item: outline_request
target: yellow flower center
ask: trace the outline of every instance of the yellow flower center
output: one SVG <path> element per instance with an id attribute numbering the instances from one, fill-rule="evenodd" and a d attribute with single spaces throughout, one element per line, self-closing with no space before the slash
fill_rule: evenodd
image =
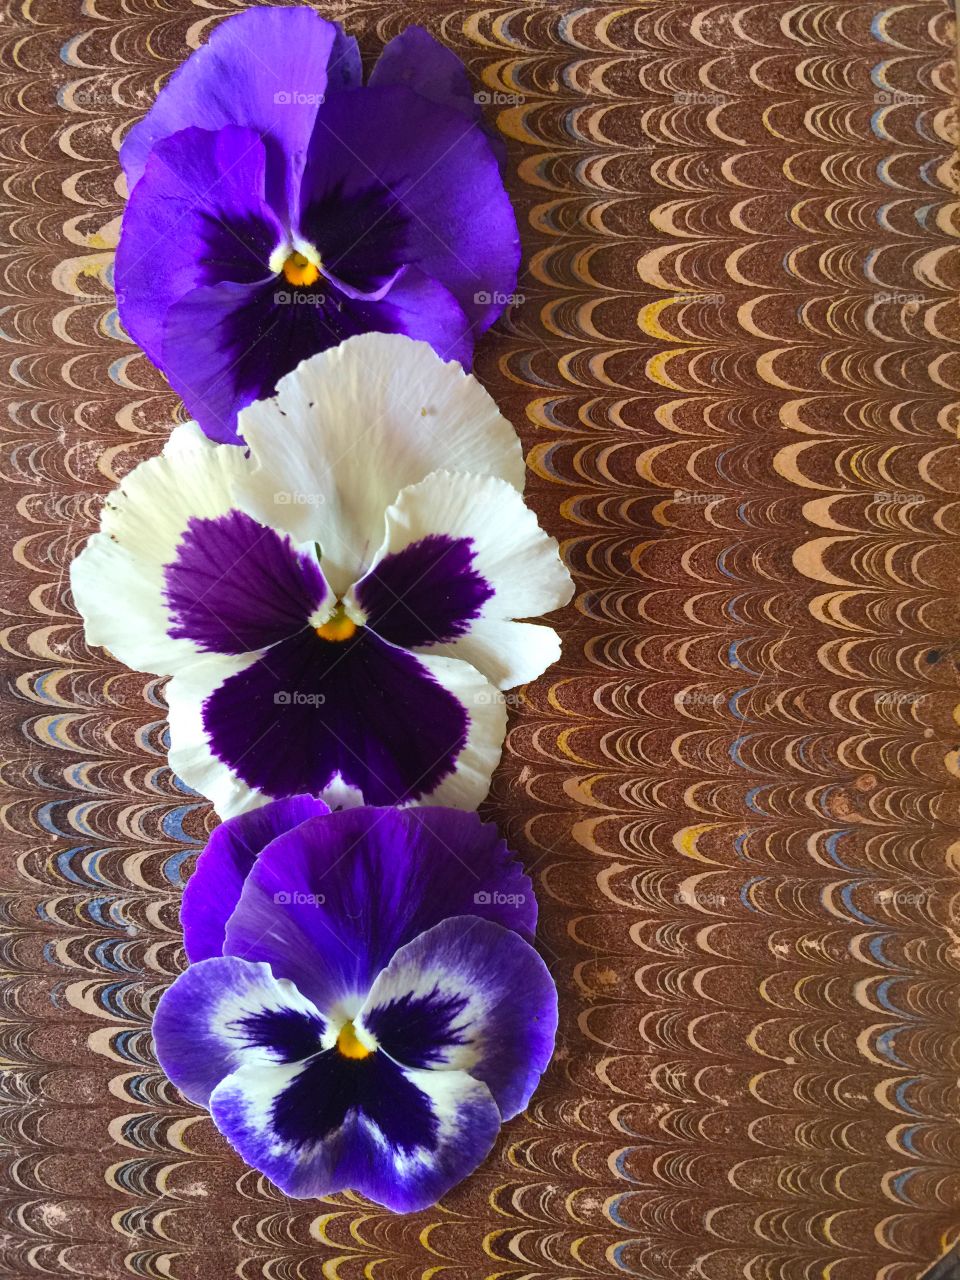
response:
<path id="1" fill-rule="evenodd" d="M 315 628 L 316 634 L 322 639 L 333 642 L 342 642 L 350 639 L 357 631 L 357 624 L 347 616 L 344 605 L 340 602 L 331 616 L 324 624 Z"/>
<path id="2" fill-rule="evenodd" d="M 301 253 L 293 251 L 283 263 L 282 272 L 287 282 L 292 286 L 309 286 L 315 283 L 319 277 L 320 273 L 318 266 Z"/>
<path id="3" fill-rule="evenodd" d="M 359 1060 L 369 1056 L 372 1051 L 359 1041 L 352 1021 L 348 1021 L 341 1027 L 336 1044 L 337 1050 L 346 1058 Z"/>

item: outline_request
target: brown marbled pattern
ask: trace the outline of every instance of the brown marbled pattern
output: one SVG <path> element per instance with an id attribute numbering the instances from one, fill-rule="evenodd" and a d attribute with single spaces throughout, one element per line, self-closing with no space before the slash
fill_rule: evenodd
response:
<path id="1" fill-rule="evenodd" d="M 65 588 L 65 569 L 117 477 L 160 447 L 178 403 L 116 325 L 109 274 L 121 206 L 115 146 L 162 79 L 229 5 L 178 0 L 15 0 L 0 30 L 4 394 L 3 662 L 10 688 L 2 702 L 3 1154 L 0 1275 L 378 1280 L 641 1276 L 649 1280 L 911 1280 L 955 1238 L 960 1190 L 957 869 L 958 324 L 951 7 L 943 0 L 880 7 L 858 2 L 479 6 L 351 0 L 319 6 L 360 37 L 366 58 L 412 20 L 426 22 L 468 61 L 507 140 L 526 250 L 521 303 L 483 342 L 477 370 L 521 431 L 531 462 L 531 500 L 563 545 L 580 590 L 564 619 L 563 661 L 519 699 L 489 807 L 534 872 L 542 905 L 542 940 L 562 994 L 558 1057 L 527 1115 L 510 1124 L 485 1167 L 434 1211 L 398 1219 L 345 1194 L 328 1202 L 290 1203 L 242 1165 L 156 1070 L 148 1029 L 155 998 L 182 963 L 176 912 L 181 880 L 212 816 L 165 769 L 163 688 L 87 649 Z"/>

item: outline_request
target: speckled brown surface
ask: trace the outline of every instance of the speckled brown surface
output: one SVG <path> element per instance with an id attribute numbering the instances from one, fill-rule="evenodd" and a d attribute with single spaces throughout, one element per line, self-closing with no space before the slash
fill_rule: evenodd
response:
<path id="1" fill-rule="evenodd" d="M 525 239 L 524 301 L 483 342 L 477 370 L 524 436 L 534 505 L 563 544 L 579 593 L 563 618 L 564 658 L 513 707 L 509 741 L 489 805 L 533 872 L 541 900 L 542 942 L 562 994 L 559 1055 L 526 1116 L 511 1123 L 485 1166 L 434 1211 L 398 1219 L 350 1196 L 291 1203 L 243 1166 L 155 1068 L 149 1012 L 180 963 L 178 892 L 212 815 L 166 771 L 162 686 L 87 650 L 65 586 L 65 569 L 117 478 L 160 447 L 178 404 L 118 328 L 109 279 L 121 202 L 115 148 L 162 78 L 228 6 L 175 0 L 17 0 L 0 31 L 4 379 L 3 478 L 3 922 L 1 1275 L 377 1280 L 640 1276 L 647 1280 L 912 1280 L 953 1242 L 959 1220 L 957 869 L 957 318 L 950 6 L 946 3 L 643 3 L 592 6 L 345 3 L 320 6 L 359 36 L 367 59 L 410 21 L 424 21 L 468 61 L 510 146 L 509 180 Z"/>

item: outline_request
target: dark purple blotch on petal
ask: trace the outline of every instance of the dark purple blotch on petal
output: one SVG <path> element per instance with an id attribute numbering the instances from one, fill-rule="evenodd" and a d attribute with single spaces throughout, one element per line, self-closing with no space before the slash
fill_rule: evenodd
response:
<path id="1" fill-rule="evenodd" d="M 405 994 L 364 1012 L 363 1022 L 385 1052 L 408 1067 L 425 1068 L 441 1061 L 448 1049 L 465 1043 L 467 1038 L 464 1026 L 458 1022 L 468 1003 L 467 997 L 443 993 L 436 988 L 426 995 Z"/>
<path id="2" fill-rule="evenodd" d="M 362 1113 L 378 1126 L 390 1144 L 407 1153 L 433 1145 L 438 1122 L 429 1099 L 382 1052 L 374 1052 L 364 1059 L 350 1059 L 332 1049 L 317 1055 L 277 1098 L 273 1110 L 273 1125 L 280 1138 L 296 1147 L 306 1147 L 321 1141 L 339 1129 L 351 1111 Z"/>
<path id="3" fill-rule="evenodd" d="M 150 155 L 147 170 L 125 209 L 114 271 L 120 317 L 128 333 L 162 369 L 163 336 L 170 308 L 194 290 L 230 282 L 244 291 L 270 278 L 268 258 L 283 237 L 283 227 L 264 197 L 266 152 L 258 133 L 232 125 L 215 131 L 193 127 L 161 140 Z"/>
<path id="4" fill-rule="evenodd" d="M 249 786 L 272 796 L 322 791 L 338 773 L 372 804 L 393 804 L 413 800 L 434 790 L 453 770 L 467 739 L 469 720 L 463 705 L 437 682 L 416 656 L 386 643 L 367 628 L 360 628 L 352 639 L 338 643 L 321 639 L 309 628 L 271 648 L 258 662 L 230 677 L 209 696 L 203 706 L 203 722 L 213 753 Z"/>
<path id="5" fill-rule="evenodd" d="M 170 637 L 190 640 L 202 650 L 233 655 L 254 651 L 273 645 L 301 629 L 328 593 L 319 565 L 312 557 L 297 551 L 289 537 L 263 525 L 237 509 L 215 518 L 191 517 L 177 547 L 175 558 L 164 570 L 164 597 L 171 615 Z"/>
<path id="6" fill-rule="evenodd" d="M 386 556 L 376 564 L 354 589 L 371 628 L 391 643 L 407 648 L 452 641 L 467 632 L 470 622 L 478 617 L 483 605 L 494 593 L 493 587 L 475 570 L 472 539 L 432 534 Z"/>
<path id="7" fill-rule="evenodd" d="M 394 197 L 373 175 L 367 175 L 367 184 L 352 191 L 345 191 L 341 182 L 318 196 L 305 207 L 301 216 L 301 234 L 317 247 L 321 257 L 323 268 L 360 292 L 367 293 L 376 292 L 409 262 L 406 250 L 406 221 Z"/>
<path id="8" fill-rule="evenodd" d="M 322 1047 L 320 1041 L 325 1029 L 325 1022 L 319 1017 L 296 1009 L 283 1008 L 257 1011 L 237 1020 L 237 1025 L 245 1035 L 250 1046 L 269 1049 L 280 1062 L 289 1063 L 301 1061 L 321 1051 Z"/>
<path id="9" fill-rule="evenodd" d="M 468 1074 L 487 1085 L 505 1120 L 525 1108 L 552 1056 L 557 1025 L 557 990 L 541 955 L 514 932 L 495 923 L 466 916 L 450 916 L 398 949 L 372 986 L 360 1018 L 365 1024 L 372 1011 L 419 989 L 424 973 L 436 975 L 437 986 L 451 994 L 468 993 L 472 996 L 470 1015 L 459 1029 L 472 1053 Z M 423 1044 L 424 1051 L 442 1049 L 443 1029 L 439 1045 Z M 420 1030 L 428 1036 L 432 1029 L 426 1021 Z"/>
<path id="10" fill-rule="evenodd" d="M 455 297 L 475 334 L 484 331 L 501 314 L 516 286 L 521 247 L 515 215 L 502 182 L 497 158 L 478 122 L 438 99 L 433 101 L 397 82 L 364 88 L 360 95 L 334 94 L 319 107 L 303 176 L 301 209 L 305 220 L 335 193 L 341 199 L 369 198 L 372 191 L 391 210 L 387 238 L 392 249 L 402 231 L 403 261 L 444 286 Z M 341 259 L 350 258 L 350 271 L 366 272 L 362 264 L 370 260 L 379 271 L 381 251 L 376 226 L 347 252 L 340 248 Z M 324 252 L 323 227 L 311 224 L 321 256 Z"/>

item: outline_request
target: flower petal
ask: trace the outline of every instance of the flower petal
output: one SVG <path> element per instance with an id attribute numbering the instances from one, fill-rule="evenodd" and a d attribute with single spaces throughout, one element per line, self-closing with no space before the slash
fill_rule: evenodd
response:
<path id="1" fill-rule="evenodd" d="M 226 924 L 237 904 L 245 880 L 262 850 L 273 840 L 311 818 L 327 814 L 330 809 L 320 800 L 304 795 L 278 801 L 221 823 L 213 832 L 186 886 L 181 904 L 180 917 L 188 959 L 193 962 L 222 955 Z"/>
<path id="2" fill-rule="evenodd" d="M 258 660 L 256 654 L 238 656 L 208 655 L 182 668 L 166 686 L 165 695 L 168 706 L 169 740 L 168 762 L 172 770 L 186 785 L 211 801 L 218 816 L 228 818 L 255 810 L 275 798 L 250 789 L 212 752 L 203 723 L 203 705 L 212 692 L 237 673 L 246 669 Z"/>
<path id="3" fill-rule="evenodd" d="M 515 431 L 483 387 L 456 364 L 446 364 L 426 345 L 401 336 L 367 333 L 313 357 L 279 383 L 276 397 L 251 406 L 240 415 L 240 431 L 250 448 L 258 468 L 237 499 L 257 520 L 287 528 L 300 542 L 319 541 L 325 575 L 335 593 L 341 595 L 364 573 L 384 536 L 384 513 L 400 489 L 443 467 L 500 476 L 519 490 L 523 489 L 523 461 Z M 276 494 L 310 498 L 278 515 Z M 322 431 L 323 450 L 317 450 L 317 431 Z"/>
<path id="4" fill-rule="evenodd" d="M 570 576 L 560 559 L 556 542 L 540 529 L 535 515 L 511 486 L 496 478 L 437 471 L 416 485 L 405 488 L 387 512 L 387 533 L 370 571 L 349 596 L 362 608 L 371 627 L 391 642 L 453 656 L 470 662 L 501 688 L 535 679 L 558 654 L 559 644 L 551 629 L 519 625 L 513 619 L 548 612 L 568 602 L 574 592 Z"/>
<path id="5" fill-rule="evenodd" d="M 331 1015 L 352 1016 L 394 952 L 451 914 L 486 919 L 531 938 L 536 925 L 536 901 L 530 881 L 492 824 L 482 823 L 476 814 L 436 807 L 401 810 L 360 807 L 308 821 L 271 842 L 260 854 L 248 875 L 235 911 L 227 924 L 225 948 L 229 954 L 269 963 L 274 974 L 290 979 Z"/>
<path id="6" fill-rule="evenodd" d="M 131 192 L 142 176 L 148 157 L 159 140 L 193 125 L 214 129 L 230 124 L 244 125 L 265 135 L 270 155 L 269 198 L 279 212 L 294 208 L 306 147 L 312 131 L 318 106 L 327 90 L 328 68 L 334 62 L 334 89 L 357 83 L 359 69 L 355 46 L 340 30 L 307 6 L 288 7 L 254 7 L 221 23 L 211 34 L 207 43 L 187 58 L 162 89 L 148 115 L 127 134 L 119 154 Z"/>
<path id="7" fill-rule="evenodd" d="M 171 636 L 192 641 L 201 650 L 223 654 L 240 654 L 274 645 L 302 629 L 330 594 L 315 558 L 296 549 L 288 537 L 260 524 L 241 511 L 233 510 L 216 518 L 191 517 L 173 559 L 165 568 L 165 598 L 172 618 Z"/>
<path id="8" fill-rule="evenodd" d="M 337 30 L 327 69 L 327 92 L 357 88 L 362 85 L 363 75 L 361 56 L 356 38 L 347 35 L 338 24 L 333 24 Z"/>
<path id="9" fill-rule="evenodd" d="M 157 1006 L 153 1027 L 158 1059 L 166 1074 L 187 1098 L 205 1106 L 218 1083 L 244 1062 L 257 1071 L 269 1070 L 272 1065 L 297 1061 L 319 1051 L 327 1024 L 321 1014 L 291 983 L 274 978 L 267 964 L 252 963 L 232 957 L 217 957 L 192 964 L 164 993 Z"/>
<path id="10" fill-rule="evenodd" d="M 397 84 L 363 89 L 362 111 L 350 95 L 334 94 L 318 109 L 301 188 L 301 231 L 325 253 L 322 221 L 312 214 L 337 190 L 350 197 L 359 192 L 373 192 L 393 219 L 404 225 L 405 262 L 448 287 L 478 333 L 493 323 L 515 291 L 521 246 L 514 213 L 501 178 L 498 160 L 477 121 Z M 371 232 L 330 264 L 335 273 L 351 278 L 365 255 L 378 252 L 376 236 Z"/>
<path id="11" fill-rule="evenodd" d="M 453 641 L 467 632 L 495 590 L 476 568 L 473 539 L 419 530 L 418 535 L 392 540 L 400 544 L 381 552 L 368 574 L 348 593 L 347 600 L 363 614 L 368 625 L 389 642 L 409 648 Z M 388 509 L 388 520 L 397 507 Z"/>
<path id="12" fill-rule="evenodd" d="M 463 1072 L 404 1071 L 379 1052 L 354 1062 L 331 1050 L 304 1064 L 272 1067 L 244 1066 L 222 1082 L 211 1096 L 211 1112 L 218 1128 L 248 1163 L 267 1174 L 286 1195 L 298 1197 L 325 1196 L 351 1188 L 397 1212 L 413 1212 L 429 1206 L 475 1169 L 491 1150 L 500 1126 L 500 1115 L 486 1087 Z"/>
<path id="13" fill-rule="evenodd" d="M 243 289 L 270 278 L 269 257 L 284 236 L 284 230 L 264 199 L 266 150 L 258 133 L 231 125 L 214 132 L 194 127 L 162 141 L 152 153 L 145 174 L 126 206 L 116 260 L 115 276 L 119 313 L 126 330 L 156 365 L 166 372 L 162 348 L 165 320 L 170 307 L 191 290 L 228 281 Z"/>
<path id="14" fill-rule="evenodd" d="M 455 299 L 445 288 L 412 269 L 402 269 L 381 299 L 348 298 L 329 279 L 310 289 L 292 289 L 281 280 L 252 285 L 227 282 L 195 289 L 171 306 L 165 317 L 159 363 L 193 415 L 210 438 L 226 443 L 238 443 L 237 416 L 244 407 L 273 394 L 280 380 L 308 358 L 348 338 L 371 331 L 398 333 L 427 341 L 443 354 L 470 363 L 472 342 L 467 322 Z"/>
<path id="15" fill-rule="evenodd" d="M 71 584 L 76 606 L 84 618 L 87 643 L 108 647 L 115 657 L 134 669 L 169 674 L 196 658 L 199 649 L 191 640 L 171 636 L 172 619 L 164 597 L 164 574 L 191 519 L 219 518 L 232 509 L 231 484 L 250 467 L 241 450 L 213 447 L 193 423 L 173 431 L 161 455 L 137 466 L 107 499 L 101 518 L 102 532 L 94 534 L 71 566 Z"/>
<path id="16" fill-rule="evenodd" d="M 424 28 L 412 24 L 385 45 L 370 75 L 370 87 L 401 84 L 430 100 L 453 109 L 481 126 L 502 167 L 506 156 L 506 149 L 502 138 L 485 124 L 480 103 L 490 98 L 482 92 L 477 92 L 467 69 L 455 53 L 437 40 Z"/>
<path id="17" fill-rule="evenodd" d="M 278 380 L 315 352 L 338 341 L 338 331 L 331 326 L 325 294 L 288 289 L 283 281 L 272 279 L 253 285 L 227 282 L 196 288 L 177 300 L 164 315 L 159 365 L 207 435 L 222 443 L 238 444 L 237 415 L 244 407 L 272 394 Z"/>
<path id="18" fill-rule="evenodd" d="M 442 921 L 398 950 L 375 982 L 356 1022 L 375 1037 L 383 1050 L 407 1066 L 465 1070 L 488 1086 L 505 1120 L 525 1108 L 552 1056 L 557 1024 L 557 992 L 551 976 L 539 954 L 515 932 L 474 916 L 455 916 Z"/>
<path id="19" fill-rule="evenodd" d="M 454 295 L 443 285 L 413 267 L 406 267 L 399 275 L 380 303 L 369 308 L 370 320 L 367 329 L 383 332 L 403 334 L 412 339 L 429 343 L 442 360 L 457 362 L 466 369 L 470 369 L 473 353 L 473 333 L 468 319 Z"/>
<path id="20" fill-rule="evenodd" d="M 309 628 L 269 649 L 256 663 L 233 675 L 204 701 L 203 724 L 214 754 L 251 788 L 271 797 L 320 792 L 338 775 L 373 804 L 402 803 L 424 799 L 458 768 L 474 721 L 472 703 L 478 703 L 488 732 L 483 744 L 490 748 L 498 726 L 481 699 L 490 686 L 471 668 L 456 661 L 418 657 L 385 642 L 363 627 L 352 638 L 339 643 L 323 640 Z"/>

